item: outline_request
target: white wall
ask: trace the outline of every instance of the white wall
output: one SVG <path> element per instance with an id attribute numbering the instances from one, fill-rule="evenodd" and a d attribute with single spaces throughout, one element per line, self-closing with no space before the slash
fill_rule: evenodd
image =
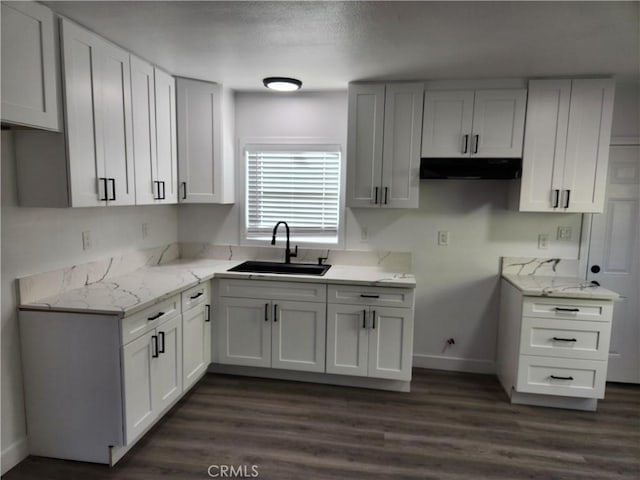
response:
<path id="1" fill-rule="evenodd" d="M 15 163 L 11 131 L 3 131 L 1 139 L 2 246 L 1 305 L 1 426 L 1 443 L 3 471 L 12 464 L 14 459 L 19 460 L 26 454 L 26 434 L 20 354 L 14 281 L 16 277 L 54 269 L 107 257 L 119 253 L 156 246 L 177 241 L 177 206 L 163 206 L 57 209 L 18 208 L 15 175 Z M 90 230 L 93 238 L 93 247 L 86 251 L 82 250 L 81 231 Z M 141 225 L 144 221 L 149 225 L 149 236 L 143 241 Z"/>

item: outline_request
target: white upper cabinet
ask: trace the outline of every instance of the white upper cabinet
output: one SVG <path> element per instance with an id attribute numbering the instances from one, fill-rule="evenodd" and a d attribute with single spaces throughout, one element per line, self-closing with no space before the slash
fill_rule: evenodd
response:
<path id="1" fill-rule="evenodd" d="M 518 189 L 512 192 L 513 206 L 521 211 L 598 213 L 603 212 L 606 179 L 608 164 L 608 149 L 611 130 L 614 89 L 613 79 L 566 79 L 562 80 L 533 80 L 529 82 L 529 96 L 527 110 L 527 124 L 524 146 L 522 178 Z"/>
<path id="2" fill-rule="evenodd" d="M 131 55 L 131 80 L 134 150 L 134 156 L 136 187 L 136 204 L 177 203 L 177 152 L 176 139 L 175 80 L 168 74 Z"/>
<path id="3" fill-rule="evenodd" d="M 234 203 L 234 183 L 233 102 L 232 93 L 218 84 L 182 78 L 177 78 L 178 173 L 179 186 L 178 193 L 179 201 L 185 203 Z"/>
<path id="4" fill-rule="evenodd" d="M 396 84 L 349 84 L 347 168 L 347 203 L 349 207 L 418 208 L 419 185 L 420 139 L 424 87 L 422 83 L 400 83 Z"/>
<path id="5" fill-rule="evenodd" d="M 58 70 L 57 54 L 58 42 L 53 12 L 46 7 L 34 2 L 3 2 L 1 6 L 1 26 L 2 122 L 56 131 L 60 130 Z"/>
<path id="6" fill-rule="evenodd" d="M 496 89 L 494 90 L 439 90 L 427 91 L 425 95 L 424 116 L 422 135 L 422 157 L 445 158 L 476 157 L 481 158 L 521 158 L 524 127 L 525 110 L 527 93 L 525 89 Z"/>

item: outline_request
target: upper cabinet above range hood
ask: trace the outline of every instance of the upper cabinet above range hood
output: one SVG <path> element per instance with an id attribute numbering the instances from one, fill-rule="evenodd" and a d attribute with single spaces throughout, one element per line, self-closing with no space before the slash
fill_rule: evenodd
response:
<path id="1" fill-rule="evenodd" d="M 521 177 L 522 167 L 522 160 L 518 158 L 499 158 L 495 159 L 483 158 L 422 158 L 420 168 L 420 179 L 516 179 Z"/>

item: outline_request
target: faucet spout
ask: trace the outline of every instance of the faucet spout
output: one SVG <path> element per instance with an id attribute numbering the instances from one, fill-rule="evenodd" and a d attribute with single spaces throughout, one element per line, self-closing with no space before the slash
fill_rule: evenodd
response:
<path id="1" fill-rule="evenodd" d="M 291 257 L 297 257 L 298 249 L 297 245 L 295 246 L 295 250 L 293 253 L 290 248 L 290 230 L 288 224 L 284 221 L 278 221 L 274 227 L 271 241 L 271 245 L 275 245 L 276 241 L 276 236 L 278 228 L 281 224 L 284 224 L 286 232 L 285 262 L 287 264 L 291 263 Z"/>

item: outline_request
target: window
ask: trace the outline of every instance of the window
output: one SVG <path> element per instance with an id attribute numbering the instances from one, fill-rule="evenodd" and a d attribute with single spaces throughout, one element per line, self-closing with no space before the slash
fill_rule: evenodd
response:
<path id="1" fill-rule="evenodd" d="M 273 228 L 278 221 L 286 221 L 291 230 L 291 237 L 300 242 L 336 244 L 338 240 L 338 233 L 340 205 L 339 197 L 340 189 L 341 155 L 339 147 L 329 145 L 322 148 L 300 145 L 272 145 L 258 147 L 249 145 L 245 150 L 246 172 L 245 217 L 246 239 L 251 240 L 270 240 Z"/>

